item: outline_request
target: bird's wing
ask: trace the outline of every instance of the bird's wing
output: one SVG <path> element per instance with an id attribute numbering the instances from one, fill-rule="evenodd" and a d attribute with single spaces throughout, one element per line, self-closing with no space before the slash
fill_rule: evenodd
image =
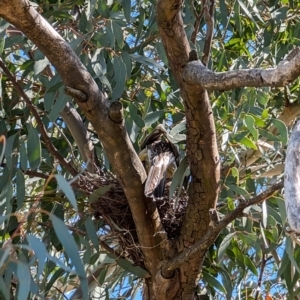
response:
<path id="1" fill-rule="evenodd" d="M 151 161 L 151 164 L 145 186 L 145 196 L 151 196 L 153 195 L 156 199 L 164 197 L 164 190 L 166 175 L 166 171 L 168 167 L 175 159 L 174 155 L 170 149 L 166 148 L 166 143 L 157 143 L 152 147 L 148 148 L 148 154 Z"/>

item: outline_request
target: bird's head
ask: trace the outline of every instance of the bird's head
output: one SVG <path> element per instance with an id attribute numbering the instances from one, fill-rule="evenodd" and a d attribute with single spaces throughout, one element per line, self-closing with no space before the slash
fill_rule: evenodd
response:
<path id="1" fill-rule="evenodd" d="M 143 149 L 149 144 L 153 143 L 153 142 L 162 138 L 162 136 L 165 136 L 167 139 L 167 134 L 168 134 L 166 130 L 162 124 L 160 124 L 155 127 L 155 128 L 145 139 L 141 146 L 141 150 Z"/>

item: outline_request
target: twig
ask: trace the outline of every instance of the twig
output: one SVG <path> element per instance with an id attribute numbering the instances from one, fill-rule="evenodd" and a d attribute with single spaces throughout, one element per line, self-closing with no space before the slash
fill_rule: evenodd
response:
<path id="1" fill-rule="evenodd" d="M 196 10 L 193 3 L 193 0 L 191 0 L 191 2 L 195 16 L 196 16 L 196 20 L 194 26 L 194 30 L 191 36 L 191 41 L 194 45 L 196 41 L 197 32 L 198 33 L 201 21 L 204 13 L 205 7 L 205 0 L 202 0 L 202 9 L 200 13 L 201 14 L 197 14 Z"/>
<path id="2" fill-rule="evenodd" d="M 43 179 L 48 180 L 48 179 L 50 175 L 35 171 L 29 170 L 25 170 L 27 171 L 22 170 L 24 174 L 25 174 L 31 177 L 38 177 Z"/>
<path id="3" fill-rule="evenodd" d="M 214 0 L 206 0 L 206 2 L 204 8 L 204 16 L 207 27 L 206 34 L 205 43 L 203 51 L 204 53 L 202 58 L 202 62 L 206 67 L 209 60 L 213 34 L 214 24 Z M 209 1 L 209 6 L 208 4 Z"/>
<path id="4" fill-rule="evenodd" d="M 241 201 L 235 209 L 224 217 L 221 221 L 216 223 L 215 221 L 211 219 L 210 226 L 206 235 L 192 246 L 183 252 L 176 256 L 166 264 L 165 268 L 169 271 L 174 270 L 182 265 L 186 261 L 191 260 L 193 256 L 198 255 L 200 251 L 206 251 L 211 244 L 215 241 L 222 229 L 226 227 L 227 225 L 238 217 L 242 216 L 244 209 L 250 206 L 264 201 L 273 195 L 277 191 L 284 187 L 283 180 L 275 184 L 268 189 L 256 196 L 250 199 L 245 201 Z"/>
<path id="5" fill-rule="evenodd" d="M 65 294 L 65 293 L 60 290 L 60 289 L 55 286 L 54 287 L 65 299 L 69 299 L 68 298 Z"/>
<path id="6" fill-rule="evenodd" d="M 264 271 L 266 264 L 266 256 L 267 255 L 263 254 L 261 266 L 260 271 L 257 287 L 256 289 L 255 300 L 258 300 L 260 293 L 262 283 L 262 279 Z"/>
<path id="7" fill-rule="evenodd" d="M 70 174 L 74 176 L 78 173 L 65 159 L 58 151 L 54 146 L 47 134 L 46 130 L 41 119 L 34 106 L 31 102 L 30 100 L 17 81 L 15 77 L 6 66 L 3 61 L 4 60 L 0 59 L 0 66 L 6 75 L 12 83 L 15 89 L 24 100 L 26 104 L 35 118 L 43 140 L 45 144 L 46 147 L 53 156 L 56 157 L 60 164 L 66 168 L 70 173 Z"/>

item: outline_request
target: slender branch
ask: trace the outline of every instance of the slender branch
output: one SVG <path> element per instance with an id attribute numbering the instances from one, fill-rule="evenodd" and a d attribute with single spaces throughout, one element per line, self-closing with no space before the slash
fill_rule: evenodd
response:
<path id="1" fill-rule="evenodd" d="M 49 137 L 47 134 L 46 130 L 42 121 L 34 106 L 31 102 L 29 98 L 19 84 L 15 77 L 6 66 L 4 62 L 0 58 L 0 66 L 6 75 L 12 83 L 15 89 L 24 100 L 26 104 L 35 118 L 41 135 L 46 147 L 51 154 L 58 160 L 60 164 L 64 167 L 74 176 L 78 173 L 65 159 L 58 151 L 54 146 Z"/>
<path id="2" fill-rule="evenodd" d="M 25 172 L 23 173 L 31 177 L 38 177 L 46 180 L 48 179 L 50 175 L 35 171 L 29 170 L 25 171 L 22 172 Z"/>
<path id="3" fill-rule="evenodd" d="M 210 90 L 218 90 L 223 91 L 241 87 L 260 87 L 264 86 L 277 87 L 282 87 L 293 81 L 300 76 L 300 48 L 295 48 L 292 52 L 293 55 L 289 55 L 286 59 L 280 62 L 275 68 L 261 69 L 257 68 L 253 69 L 245 69 L 222 72 L 213 72 L 207 69 L 201 62 L 197 61 L 188 62 L 185 66 L 182 73 L 183 80 L 188 84 L 196 86 L 199 88 Z"/>
<path id="4" fill-rule="evenodd" d="M 263 254 L 262 260 L 258 282 L 256 290 L 255 300 L 258 300 L 259 298 L 261 288 L 262 284 L 262 279 L 264 271 L 266 264 L 266 256 L 267 255 Z"/>
<path id="5" fill-rule="evenodd" d="M 284 187 L 283 181 L 279 181 L 281 182 L 275 184 L 268 189 L 262 192 L 258 195 L 250 199 L 245 201 L 241 201 L 235 209 L 224 217 L 220 222 L 216 222 L 211 218 L 210 226 L 208 231 L 204 237 L 198 241 L 192 246 L 183 252 L 176 256 L 166 264 L 165 268 L 169 271 L 174 270 L 180 267 L 184 262 L 188 261 L 194 257 L 192 256 L 198 255 L 201 251 L 205 251 L 215 240 L 218 236 L 222 229 L 226 227 L 230 222 L 243 215 L 243 210 L 248 207 L 255 204 L 262 202 L 269 198 L 277 191 Z"/>
<path id="6" fill-rule="evenodd" d="M 194 30 L 191 36 L 191 41 L 194 45 L 195 44 L 196 40 L 197 33 L 198 33 L 202 18 L 204 13 L 205 7 L 205 0 L 202 0 L 202 8 L 200 14 L 197 14 L 195 7 L 193 3 L 193 0 L 191 0 L 191 4 L 193 8 L 194 13 L 196 17 L 196 20 L 194 26 Z"/>
<path id="7" fill-rule="evenodd" d="M 205 43 L 203 51 L 204 53 L 202 58 L 202 62 L 206 67 L 207 65 L 209 60 L 211 47 L 213 34 L 214 24 L 214 0 L 206 0 L 205 3 L 206 1 L 204 8 L 204 16 L 206 23 L 207 27 L 206 34 Z"/>

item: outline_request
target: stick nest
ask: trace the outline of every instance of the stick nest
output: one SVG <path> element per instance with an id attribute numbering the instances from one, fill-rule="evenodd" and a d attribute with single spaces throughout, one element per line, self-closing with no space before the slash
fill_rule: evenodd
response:
<path id="1" fill-rule="evenodd" d="M 129 206 L 126 197 L 120 184 L 113 176 L 106 174 L 99 176 L 84 174 L 79 179 L 74 185 L 79 189 L 84 191 L 95 198 L 90 204 L 93 215 L 97 218 L 102 218 L 111 229 L 110 237 L 117 238 L 118 242 L 122 249 L 120 253 L 125 257 L 130 258 L 134 263 L 143 266 L 143 261 L 142 254 L 138 245 L 138 239 L 135 226 Z M 182 221 L 187 207 L 188 197 L 185 191 L 181 191 L 180 196 L 169 200 L 169 193 L 170 183 L 165 186 L 165 194 L 164 199 L 155 201 L 161 218 L 161 221 L 169 239 L 176 239 L 179 234 Z M 174 194 L 178 194 L 177 190 Z"/>

